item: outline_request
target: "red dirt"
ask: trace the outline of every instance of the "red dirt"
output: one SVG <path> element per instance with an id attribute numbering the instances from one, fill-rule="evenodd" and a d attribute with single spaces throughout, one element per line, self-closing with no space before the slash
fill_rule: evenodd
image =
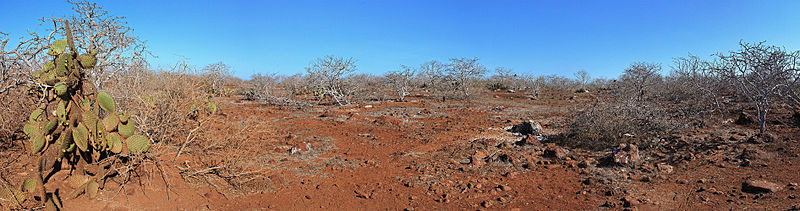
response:
<path id="1" fill-rule="evenodd" d="M 50 178 L 49 191 L 58 186 L 66 210 L 251 210 L 264 208 L 270 210 L 372 210 L 380 209 L 455 210 L 471 209 L 568 210 L 620 209 L 624 207 L 623 198 L 635 201 L 630 207 L 647 210 L 685 209 L 786 209 L 799 202 L 800 191 L 787 189 L 771 194 L 742 193 L 741 183 L 747 178 L 762 178 L 783 186 L 800 182 L 798 131 L 796 127 L 777 127 L 778 140 L 753 145 L 742 140 L 713 142 L 714 138 L 729 140 L 734 129 L 752 134 L 753 128 L 731 125 L 697 130 L 694 137 L 681 136 L 689 147 L 659 155 L 648 155 L 651 161 L 661 160 L 675 167 L 672 173 L 654 173 L 653 167 L 641 166 L 635 168 L 582 166 L 581 162 L 601 159 L 603 154 L 570 148 L 565 159 L 543 157 L 544 145 L 514 145 L 520 138 L 500 129 L 530 119 L 542 123 L 546 134 L 558 133 L 573 101 L 564 95 L 533 101 L 521 93 L 491 93 L 498 96 L 487 102 L 442 101 L 423 98 L 411 98 L 409 102 L 378 102 L 342 107 L 315 106 L 310 108 L 296 109 L 228 99 L 205 130 L 216 133 L 191 143 L 179 158 L 175 158 L 179 144 L 156 144 L 151 155 L 161 169 L 146 165 L 141 177 L 133 177 L 123 190 L 115 183 L 107 183 L 97 199 L 64 197 L 73 191 L 61 183 L 69 172 L 62 171 Z M 19 146 L 2 152 L 6 181 L 19 181 L 35 172 L 30 157 Z M 744 167 L 736 159 L 744 148 L 760 148 L 772 155 Z M 251 176 L 226 178 L 214 167 L 229 168 Z"/>

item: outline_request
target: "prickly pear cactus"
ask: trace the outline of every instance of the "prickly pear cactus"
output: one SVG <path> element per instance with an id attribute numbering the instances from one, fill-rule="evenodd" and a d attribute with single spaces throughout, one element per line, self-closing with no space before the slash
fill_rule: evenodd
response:
<path id="1" fill-rule="evenodd" d="M 105 171 L 103 166 L 95 166 L 103 159 L 122 153 L 122 155 L 144 153 L 151 147 L 149 138 L 136 134 L 135 123 L 129 116 L 117 110 L 113 99 L 108 93 L 98 92 L 92 83 L 86 80 L 85 69 L 95 67 L 97 50 L 80 54 L 73 41 L 70 25 L 65 22 L 66 39 L 55 41 L 50 47 L 48 54 L 53 57 L 51 61 L 46 62 L 43 69 L 33 74 L 37 83 L 30 92 L 41 99 L 39 106 L 29 115 L 29 121 L 24 127 L 24 131 L 28 138 L 27 142 L 28 150 L 35 155 L 39 155 L 39 181 L 25 180 L 24 185 L 25 192 L 8 191 L 9 195 L 23 194 L 39 189 L 43 204 L 56 204 L 45 189 L 43 179 L 50 169 L 57 171 L 64 168 L 51 168 L 66 163 L 73 169 L 71 178 L 84 178 L 77 182 L 72 181 L 68 184 L 80 183 L 80 187 L 73 187 L 92 198 L 96 197 L 99 185 L 107 174 L 103 172 L 91 172 L 95 171 Z"/>

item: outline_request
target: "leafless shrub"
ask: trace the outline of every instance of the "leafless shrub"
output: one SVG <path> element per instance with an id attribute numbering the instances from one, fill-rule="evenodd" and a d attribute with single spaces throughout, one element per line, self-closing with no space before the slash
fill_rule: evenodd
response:
<path id="1" fill-rule="evenodd" d="M 774 103 L 787 99 L 783 96 L 791 96 L 800 78 L 800 51 L 788 52 L 783 48 L 765 44 L 765 42 L 751 43 L 739 42 L 741 49 L 724 54 L 720 53 L 714 55 L 720 59 L 709 63 L 709 66 L 713 71 L 731 81 L 737 89 L 739 93 L 745 97 L 756 107 L 757 115 L 761 133 L 764 133 L 766 129 L 767 116 Z"/>
<path id="2" fill-rule="evenodd" d="M 386 79 L 382 77 L 370 74 L 355 74 L 346 78 L 346 80 L 352 90 L 353 93 L 355 93 L 351 98 L 352 101 L 362 102 L 363 101 L 385 101 L 388 97 L 394 95 L 390 93 L 388 95 L 386 91 L 391 92 L 391 89 L 386 88 L 391 85 L 386 83 Z"/>
<path id="3" fill-rule="evenodd" d="M 564 91 L 566 92 L 573 91 L 579 86 L 577 82 L 569 78 L 563 76 L 555 75 L 547 75 L 545 76 L 541 76 L 536 80 L 539 80 L 542 85 L 542 89 L 550 91 Z"/>
<path id="4" fill-rule="evenodd" d="M 191 128 L 189 116 L 190 112 L 189 108 L 196 98 L 201 98 L 205 94 L 202 88 L 205 84 L 202 78 L 196 74 L 196 70 L 183 60 L 176 63 L 170 70 L 156 71 L 148 70 L 146 65 L 142 64 L 137 68 L 133 68 L 121 73 L 113 83 L 109 86 L 108 91 L 118 98 L 118 105 L 122 111 L 129 112 L 136 119 L 139 129 L 156 143 L 170 143 L 175 144 L 185 136 Z"/>
<path id="5" fill-rule="evenodd" d="M 88 78 L 94 82 L 96 87 L 102 89 L 104 83 L 109 81 L 121 72 L 133 68 L 150 54 L 143 40 L 133 34 L 135 30 L 128 26 L 125 17 L 115 16 L 111 14 L 101 6 L 96 3 L 84 0 L 85 1 L 69 1 L 75 13 L 66 19 L 72 27 L 74 37 L 78 48 L 88 51 L 95 50 L 98 52 L 97 56 L 97 63 L 95 67 L 87 71 Z M 58 20 L 56 19 L 43 19 L 44 24 L 50 20 Z"/>
<path id="6" fill-rule="evenodd" d="M 624 74 L 620 76 L 618 93 L 619 97 L 626 98 L 639 102 L 646 100 L 653 92 L 652 87 L 661 82 L 662 78 L 659 72 L 661 68 L 660 64 L 655 64 L 643 62 L 637 62 L 632 64 L 626 69 Z"/>
<path id="7" fill-rule="evenodd" d="M 671 119 L 663 109 L 654 105 L 631 103 L 598 103 L 586 109 L 576 112 L 573 116 L 567 132 L 563 136 L 559 138 L 559 142 L 569 146 L 578 147 L 595 150 L 604 150 L 623 142 L 623 138 L 626 134 L 634 136 L 634 140 L 643 141 L 649 141 L 655 138 L 659 138 L 678 130 L 684 126 L 680 123 Z"/>
<path id="8" fill-rule="evenodd" d="M 721 101 L 729 86 L 725 80 L 717 73 L 708 68 L 706 63 L 695 56 L 690 55 L 688 58 L 676 58 L 673 65 L 671 75 L 665 78 L 663 83 L 658 87 L 659 99 L 680 107 L 673 112 L 681 112 L 690 117 L 709 117 L 715 113 L 721 113 L 723 106 Z"/>
<path id="9" fill-rule="evenodd" d="M 608 90 L 611 86 L 612 81 L 609 80 L 604 78 L 597 78 L 593 80 L 587 85 L 588 90 L 589 89 L 594 90 Z"/>
<path id="10" fill-rule="evenodd" d="M 591 78 L 588 72 L 584 70 L 581 70 L 573 74 L 575 77 L 580 86 L 580 90 L 578 91 L 586 91 L 587 85 L 587 84 Z"/>
<path id="11" fill-rule="evenodd" d="M 251 76 L 249 83 L 250 87 L 241 87 L 243 93 L 246 99 L 251 100 L 264 100 L 268 98 L 273 97 L 277 90 L 279 82 L 282 80 L 283 76 L 280 76 L 274 73 L 272 74 L 264 74 L 258 73 Z"/>
<path id="12" fill-rule="evenodd" d="M 225 85 L 228 85 L 227 81 L 233 80 L 233 77 L 231 75 L 232 71 L 230 66 L 221 62 L 210 64 L 205 66 L 201 69 L 199 73 L 202 78 L 204 83 L 202 88 L 208 93 L 217 96 L 222 95 L 226 95 L 230 93 L 230 88 Z"/>
<path id="13" fill-rule="evenodd" d="M 392 71 L 386 74 L 385 76 L 387 83 L 397 95 L 399 101 L 404 101 L 406 96 L 412 92 L 416 86 L 416 84 L 414 80 L 416 75 L 417 69 L 403 65 L 401 65 L 401 70 Z"/>
<path id="14" fill-rule="evenodd" d="M 426 90 L 433 91 L 442 90 L 445 82 L 445 75 L 444 70 L 448 66 L 438 61 L 434 60 L 423 63 L 420 65 L 418 77 L 419 77 L 422 84 L 421 87 Z"/>
<path id="15" fill-rule="evenodd" d="M 350 104 L 350 98 L 354 91 L 346 79 L 351 74 L 356 70 L 355 59 L 351 58 L 346 58 L 329 55 L 322 58 L 315 59 L 306 70 L 309 75 L 313 88 L 322 91 L 314 94 L 318 97 L 322 98 L 329 95 L 338 105 L 346 105 Z"/>
<path id="16" fill-rule="evenodd" d="M 475 81 L 482 78 L 486 71 L 486 67 L 477 62 L 480 59 L 476 58 L 451 58 L 450 63 L 445 70 L 447 74 L 449 83 L 455 91 L 461 91 L 462 97 L 467 98 L 470 96 L 470 89 L 475 85 Z"/>
<path id="17" fill-rule="evenodd" d="M 513 84 L 516 78 L 516 74 L 513 74 L 510 69 L 502 67 L 496 67 L 495 70 L 495 74 L 491 76 L 486 80 L 487 84 L 487 88 L 490 90 L 502 90 L 513 89 Z"/>

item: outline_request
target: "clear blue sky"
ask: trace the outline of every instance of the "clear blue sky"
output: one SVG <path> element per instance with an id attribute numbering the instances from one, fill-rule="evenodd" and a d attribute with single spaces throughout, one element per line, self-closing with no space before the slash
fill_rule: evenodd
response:
<path id="1" fill-rule="evenodd" d="M 159 58 L 152 60 L 153 65 L 168 65 L 174 63 L 180 55 L 190 58 L 190 62 L 199 66 L 220 61 L 233 66 L 236 76 L 246 78 L 256 72 L 290 74 L 302 72 L 312 59 L 329 54 L 357 58 L 360 72 L 380 74 L 404 65 L 416 65 L 429 60 L 445 60 L 452 57 L 479 57 L 482 63 L 491 68 L 503 66 L 518 72 L 572 76 L 573 72 L 584 69 L 593 76 L 616 77 L 633 61 L 661 62 L 668 71 L 674 57 L 686 56 L 689 52 L 703 57 L 716 52 L 736 49 L 739 39 L 750 42 L 765 40 L 793 51 L 800 49 L 800 1 L 718 1 L 696 0 L 674 1 L 510 1 L 506 0 L 474 1 L 401 0 L 395 1 L 371 0 L 367 1 L 329 0 L 297 1 L 251 1 L 185 0 L 181 1 L 121 0 L 98 2 L 113 14 L 128 17 L 129 24 Z M 62 16 L 72 11 L 65 1 L 32 1 L 0 0 L 0 30 L 17 37 L 27 29 L 39 29 L 37 18 L 48 16 Z"/>

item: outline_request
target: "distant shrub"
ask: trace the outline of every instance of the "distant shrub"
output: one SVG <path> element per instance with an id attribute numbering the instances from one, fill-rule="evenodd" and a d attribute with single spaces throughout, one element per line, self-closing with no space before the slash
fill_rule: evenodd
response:
<path id="1" fill-rule="evenodd" d="M 671 133 L 683 127 L 676 121 L 671 120 L 667 114 L 660 108 L 650 105 L 639 105 L 628 103 L 613 103 L 609 104 L 598 104 L 588 108 L 577 112 L 572 116 L 572 120 L 568 127 L 567 132 L 559 138 L 559 142 L 569 146 L 589 149 L 594 150 L 602 150 L 622 143 L 625 134 L 633 135 L 634 142 L 643 141 L 648 141 Z"/>

